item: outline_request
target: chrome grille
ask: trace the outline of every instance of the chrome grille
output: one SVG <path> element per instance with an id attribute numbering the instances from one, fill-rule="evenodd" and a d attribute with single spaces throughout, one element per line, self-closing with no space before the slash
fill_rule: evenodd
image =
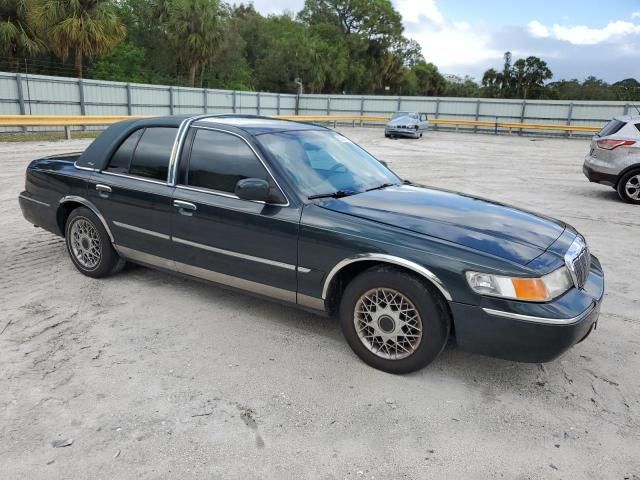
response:
<path id="1" fill-rule="evenodd" d="M 581 237 L 577 237 L 565 255 L 565 262 L 571 274 L 575 287 L 579 288 L 583 288 L 586 282 L 589 273 L 591 261 L 591 256 L 588 248 L 583 238 Z"/>

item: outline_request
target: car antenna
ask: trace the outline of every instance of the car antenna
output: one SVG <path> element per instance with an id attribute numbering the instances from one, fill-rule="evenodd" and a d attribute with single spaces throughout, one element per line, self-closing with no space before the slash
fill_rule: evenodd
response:
<path id="1" fill-rule="evenodd" d="M 635 104 L 631 103 L 630 104 L 637 110 L 638 114 L 640 114 L 640 110 Z"/>

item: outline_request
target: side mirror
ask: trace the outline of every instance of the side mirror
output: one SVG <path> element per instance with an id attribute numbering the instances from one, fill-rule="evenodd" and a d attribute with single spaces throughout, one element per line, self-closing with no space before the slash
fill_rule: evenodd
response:
<path id="1" fill-rule="evenodd" d="M 235 195 L 244 200 L 259 201 L 267 201 L 269 197 L 270 188 L 269 184 L 266 180 L 257 178 L 246 178 L 238 181 L 235 187 Z"/>

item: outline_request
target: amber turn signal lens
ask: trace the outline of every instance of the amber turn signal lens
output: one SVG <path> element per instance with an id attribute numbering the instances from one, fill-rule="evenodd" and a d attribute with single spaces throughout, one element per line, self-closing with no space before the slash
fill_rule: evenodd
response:
<path id="1" fill-rule="evenodd" d="M 515 292 L 515 297 L 520 300 L 541 301 L 548 299 L 549 295 L 545 284 L 542 279 L 525 279 L 513 278 L 511 279 Z"/>

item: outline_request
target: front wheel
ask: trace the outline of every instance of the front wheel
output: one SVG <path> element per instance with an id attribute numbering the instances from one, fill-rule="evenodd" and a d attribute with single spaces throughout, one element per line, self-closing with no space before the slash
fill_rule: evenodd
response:
<path id="1" fill-rule="evenodd" d="M 617 185 L 617 191 L 620 198 L 626 202 L 633 204 L 640 204 L 640 168 L 629 172 L 622 176 Z"/>
<path id="2" fill-rule="evenodd" d="M 68 253 L 76 268 L 85 275 L 95 278 L 105 277 L 120 270 L 124 265 L 124 261 L 118 255 L 111 244 L 110 239 L 102 223 L 92 211 L 83 206 L 72 211 L 67 220 L 65 231 L 65 237 Z"/>
<path id="3" fill-rule="evenodd" d="M 341 326 L 344 336 L 355 353 L 370 366 L 391 373 L 401 374 L 416 371 L 431 363 L 440 353 L 445 345 L 449 334 L 450 320 L 444 301 L 431 285 L 410 273 L 389 266 L 377 266 L 367 270 L 354 279 L 346 288 L 341 300 L 339 313 Z"/>

